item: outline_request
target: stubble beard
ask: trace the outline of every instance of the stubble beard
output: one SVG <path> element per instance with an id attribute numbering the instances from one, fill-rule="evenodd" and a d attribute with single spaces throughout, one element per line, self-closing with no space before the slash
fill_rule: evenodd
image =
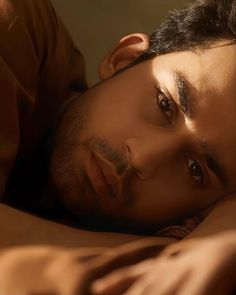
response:
<path id="1" fill-rule="evenodd" d="M 50 176 L 55 196 L 68 211 L 75 217 L 77 217 L 85 223 L 90 225 L 107 224 L 108 220 L 112 224 L 111 218 L 105 214 L 99 211 L 99 206 L 93 196 L 93 192 L 87 176 L 82 166 L 75 171 L 73 157 L 74 152 L 79 150 L 83 153 L 87 153 L 93 151 L 98 153 L 113 165 L 117 174 L 123 177 L 125 201 L 127 207 L 131 206 L 135 199 L 129 186 L 134 173 L 127 160 L 124 156 L 113 148 L 106 140 L 94 135 L 87 138 L 81 142 L 81 134 L 86 132 L 86 128 L 92 103 L 95 97 L 86 95 L 86 93 L 73 101 L 62 116 L 56 132 L 54 149 L 51 160 L 50 169 Z M 89 199 L 82 198 L 84 195 L 89 196 Z"/>

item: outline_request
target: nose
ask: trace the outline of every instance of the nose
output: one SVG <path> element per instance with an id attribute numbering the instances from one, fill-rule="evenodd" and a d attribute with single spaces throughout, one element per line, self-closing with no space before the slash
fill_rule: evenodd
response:
<path id="1" fill-rule="evenodd" d="M 182 133 L 173 131 L 173 132 L 168 131 L 164 131 L 148 137 L 138 137 L 128 138 L 125 143 L 126 152 L 128 157 L 130 166 L 132 167 L 136 174 L 140 179 L 145 180 L 150 178 L 163 168 L 163 166 L 167 167 L 171 165 L 178 159 L 180 151 L 187 143 L 187 136 Z"/>

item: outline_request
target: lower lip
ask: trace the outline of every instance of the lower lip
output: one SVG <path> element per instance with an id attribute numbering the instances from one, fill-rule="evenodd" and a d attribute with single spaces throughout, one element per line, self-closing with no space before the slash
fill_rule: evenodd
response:
<path id="1" fill-rule="evenodd" d="M 114 198 L 111 193 L 111 190 L 97 162 L 95 157 L 92 152 L 91 154 L 90 161 L 89 160 L 88 174 L 89 178 L 94 189 L 97 194 L 102 197 L 107 196 L 110 198 Z"/>

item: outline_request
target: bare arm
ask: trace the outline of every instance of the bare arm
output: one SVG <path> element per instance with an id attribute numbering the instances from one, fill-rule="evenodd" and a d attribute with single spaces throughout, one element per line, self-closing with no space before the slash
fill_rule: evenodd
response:
<path id="1" fill-rule="evenodd" d="M 1 204 L 0 207 L 0 227 L 1 231 L 0 240 L 0 247 L 16 245 L 33 245 L 40 244 L 71 247 L 96 246 L 100 246 L 111 247 L 120 245 L 126 242 L 130 242 L 143 237 L 135 235 L 114 233 L 98 232 L 91 232 L 73 228 L 38 218 L 9 207 Z M 225 230 L 236 229 L 236 218 L 235 214 L 236 210 L 236 196 L 232 196 L 219 203 L 210 213 L 206 218 L 187 238 L 192 238 L 206 236 Z M 162 238 L 157 238 L 157 242 L 168 244 L 176 240 L 172 239 Z"/>
<path id="2" fill-rule="evenodd" d="M 100 246 L 105 247 L 111 247 L 120 245 L 124 243 L 132 241 L 142 237 L 141 236 L 126 234 L 99 232 L 91 232 L 69 227 L 42 219 L 1 204 L 0 207 L 0 247 L 27 245 L 46 245 L 72 247 L 86 247 L 84 246 L 96 247 Z M 163 243 L 168 244 L 174 241 L 174 239 L 160 238 L 155 239 L 162 245 Z"/>

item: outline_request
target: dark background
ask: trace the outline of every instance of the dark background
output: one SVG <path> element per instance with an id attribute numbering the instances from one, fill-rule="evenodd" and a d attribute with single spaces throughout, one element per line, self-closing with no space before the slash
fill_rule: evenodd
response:
<path id="1" fill-rule="evenodd" d="M 82 52 L 85 57 L 86 62 L 87 76 L 89 83 L 92 84 L 98 80 L 97 69 L 100 61 L 121 37 L 129 33 L 140 32 L 148 33 L 157 28 L 161 20 L 166 15 L 168 10 L 171 9 L 183 7 L 187 0 L 50 0 L 59 14 L 61 16 L 77 46 Z"/>

